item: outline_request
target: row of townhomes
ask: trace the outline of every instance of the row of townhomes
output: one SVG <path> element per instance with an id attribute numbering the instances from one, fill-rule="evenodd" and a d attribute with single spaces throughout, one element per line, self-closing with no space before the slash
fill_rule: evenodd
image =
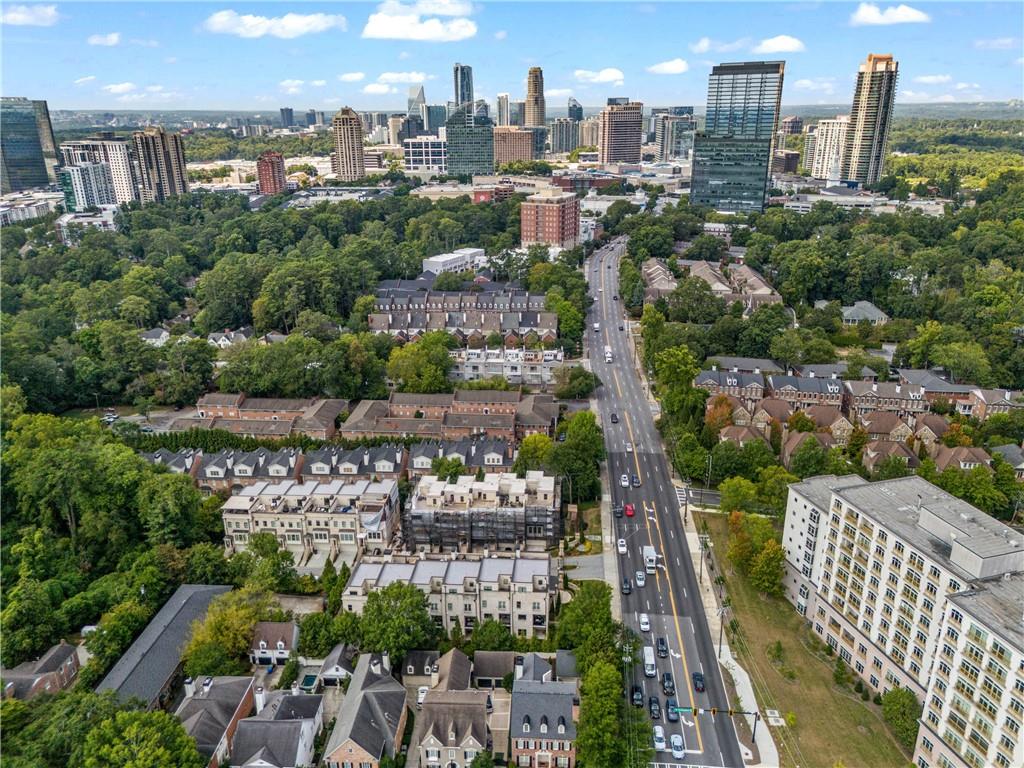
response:
<path id="1" fill-rule="evenodd" d="M 242 393 L 223 393 L 218 392 L 204 394 L 197 402 L 194 415 L 175 419 L 169 431 L 186 431 L 192 429 L 221 429 L 243 436 L 279 438 L 302 434 L 315 439 L 331 439 L 336 433 L 342 415 L 349 410 L 349 402 L 343 399 L 283 398 L 251 398 Z"/>
<path id="2" fill-rule="evenodd" d="M 546 386 L 554 382 L 556 371 L 564 366 L 564 354 L 562 349 L 531 349 L 507 347 L 485 348 L 466 348 L 449 351 L 454 364 L 448 377 L 456 381 L 472 381 L 500 376 L 513 385 Z"/>
<path id="3" fill-rule="evenodd" d="M 687 276 L 703 280 L 716 297 L 724 299 L 728 304 L 742 303 L 746 315 L 765 304 L 782 303 L 782 298 L 761 274 L 745 264 L 722 265 L 708 261 L 680 259 L 676 261 L 677 267 Z M 665 298 L 678 287 L 678 281 L 662 259 L 649 259 L 642 264 L 642 274 L 645 285 L 645 301 L 649 303 Z"/>
<path id="4" fill-rule="evenodd" d="M 909 689 L 924 706 L 914 757 L 918 768 L 976 768 L 1024 765 L 1024 620 L 1024 535 L 916 476 L 873 483 L 854 475 L 814 477 L 790 486 L 784 529 L 786 595 L 819 636 L 877 693 L 898 686 Z"/>

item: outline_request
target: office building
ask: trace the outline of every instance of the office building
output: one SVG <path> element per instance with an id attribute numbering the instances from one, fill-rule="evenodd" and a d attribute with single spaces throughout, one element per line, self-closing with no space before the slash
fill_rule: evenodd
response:
<path id="1" fill-rule="evenodd" d="M 771 173 L 777 175 L 794 174 L 798 172 L 800 153 L 796 151 L 780 149 L 774 151 L 772 160 Z"/>
<path id="2" fill-rule="evenodd" d="M 440 131 L 444 126 L 447 119 L 447 109 L 446 105 L 429 105 L 425 104 L 420 106 L 420 115 L 423 122 L 424 130 L 433 135 L 438 137 Z"/>
<path id="3" fill-rule="evenodd" d="M 527 83 L 527 93 L 525 103 L 525 124 L 529 127 L 543 127 L 546 123 L 546 113 L 543 74 L 541 67 L 531 67 L 528 72 Z"/>
<path id="4" fill-rule="evenodd" d="M 408 92 L 407 105 L 407 113 L 411 116 L 415 115 L 417 116 L 421 114 L 421 107 L 426 104 L 424 89 L 422 85 L 409 86 Z"/>
<path id="5" fill-rule="evenodd" d="M 600 131 L 601 119 L 597 116 L 592 116 L 581 121 L 579 125 L 579 147 L 597 147 L 600 139 Z"/>
<path id="6" fill-rule="evenodd" d="M 730 212 L 759 212 L 764 210 L 774 140 L 778 123 L 783 81 L 784 61 L 760 62 L 721 63 L 713 68 L 709 80 L 705 128 L 695 135 L 690 203 Z"/>
<path id="7" fill-rule="evenodd" d="M 517 126 L 525 126 L 525 101 L 511 101 L 509 104 L 509 115 L 510 125 Z"/>
<path id="8" fill-rule="evenodd" d="M 568 100 L 567 113 L 568 118 L 572 120 L 579 121 L 583 121 L 583 106 L 574 98 L 570 97 Z"/>
<path id="9" fill-rule="evenodd" d="M 294 112 L 293 108 L 287 107 L 282 107 L 280 110 L 280 120 L 283 128 L 294 127 Z"/>
<path id="10" fill-rule="evenodd" d="M 510 95 L 507 93 L 498 93 L 496 102 L 497 106 L 496 125 L 502 127 L 510 125 Z"/>
<path id="11" fill-rule="evenodd" d="M 132 143 L 127 138 L 114 136 L 112 132 L 101 132 L 95 136 L 82 139 L 65 142 L 60 145 L 61 160 L 64 166 L 73 166 L 88 163 L 104 163 L 110 168 L 117 204 L 129 203 L 139 199 L 139 194 L 136 170 L 132 159 Z"/>
<path id="12" fill-rule="evenodd" d="M 495 168 L 500 168 L 508 163 L 519 162 L 529 162 L 534 156 L 534 133 L 529 129 L 508 126 L 493 128 L 494 158 Z"/>
<path id="13" fill-rule="evenodd" d="M 473 114 L 472 106 L 467 105 L 453 113 L 446 123 L 446 131 L 448 172 L 453 175 L 486 175 L 494 172 L 494 128 L 487 118 L 478 117 Z"/>
<path id="14" fill-rule="evenodd" d="M 617 98 L 609 100 L 609 104 L 601 111 L 599 121 L 598 154 L 600 163 L 639 163 L 641 158 L 641 146 L 644 138 L 643 123 L 643 104 Z"/>
<path id="15" fill-rule="evenodd" d="M 579 145 L 580 124 L 576 119 L 566 118 L 556 118 L 551 125 L 550 134 L 551 153 L 556 154 L 569 153 Z"/>
<path id="16" fill-rule="evenodd" d="M 882 174 L 898 77 L 898 64 L 890 54 L 869 54 L 866 61 L 860 65 L 853 99 L 841 168 L 842 180 L 856 181 L 868 185 L 876 183 Z"/>
<path id="17" fill-rule="evenodd" d="M 849 126 L 849 115 L 840 115 L 833 119 L 826 119 L 820 120 L 814 133 L 813 152 L 810 165 L 808 169 L 812 178 L 840 180 Z"/>
<path id="18" fill-rule="evenodd" d="M 455 111 L 467 104 L 473 104 L 474 98 L 472 67 L 468 65 L 464 65 L 456 63 L 453 68 L 454 102 Z"/>
<path id="19" fill-rule="evenodd" d="M 817 125 L 806 125 L 803 130 L 803 144 L 801 156 L 801 165 L 805 171 L 810 172 L 816 150 L 817 134 Z"/>
<path id="20" fill-rule="evenodd" d="M 49 183 L 57 183 L 57 175 L 56 171 L 58 163 L 57 147 L 50 118 L 47 100 L 33 100 L 32 102 L 35 113 L 38 132 Z"/>
<path id="21" fill-rule="evenodd" d="M 141 131 L 134 132 L 132 137 L 133 141 L 134 159 L 137 164 L 138 173 L 139 197 L 142 202 L 161 202 L 171 197 L 188 193 L 188 187 L 185 159 L 181 137 L 176 133 L 168 133 L 161 127 L 149 127 Z"/>
<path id="22" fill-rule="evenodd" d="M 629 103 L 629 97 L 608 97 L 606 103 L 609 106 L 623 106 Z"/>
<path id="23" fill-rule="evenodd" d="M 447 174 L 447 140 L 433 136 L 408 138 L 403 143 L 405 169 L 409 171 L 431 172 L 441 174 Z"/>
<path id="24" fill-rule="evenodd" d="M 474 103 L 474 116 L 479 117 L 490 119 L 490 106 L 484 99 L 476 99 Z"/>
<path id="25" fill-rule="evenodd" d="M 797 116 L 787 116 L 780 121 L 779 132 L 783 135 L 798 135 L 802 132 L 804 127 L 802 118 Z"/>
<path id="26" fill-rule="evenodd" d="M 3 193 L 16 192 L 46 186 L 51 183 L 52 170 L 48 170 L 36 102 L 20 97 L 1 97 L 0 102 L 0 120 L 3 126 L 0 138 L 0 189 Z M 52 141 L 52 127 L 49 135 Z"/>
<path id="27" fill-rule="evenodd" d="M 544 157 L 547 147 L 547 140 L 548 130 L 546 126 L 529 126 L 524 129 L 532 134 L 532 158 L 536 160 Z"/>
<path id="28" fill-rule="evenodd" d="M 388 127 L 389 143 L 396 145 L 400 145 L 406 136 L 404 135 L 405 121 L 405 116 L 396 114 L 390 116 L 388 120 Z"/>
<path id="29" fill-rule="evenodd" d="M 579 243 L 580 223 L 580 203 L 575 194 L 557 189 L 547 189 L 528 197 L 521 205 L 521 242 L 524 247 L 537 244 L 566 248 L 573 248 Z"/>
<path id="30" fill-rule="evenodd" d="M 316 111 L 313 109 L 308 109 L 305 114 L 305 122 L 307 127 L 312 127 L 316 125 Z"/>
<path id="31" fill-rule="evenodd" d="M 689 159 L 692 152 L 696 123 L 692 116 L 684 116 L 665 113 L 658 115 L 655 127 L 655 142 L 658 148 L 657 157 L 660 162 L 667 162 L 680 159 Z"/>
<path id="32" fill-rule="evenodd" d="M 63 167 L 59 173 L 59 182 L 65 198 L 65 209 L 70 212 L 82 212 L 91 207 L 110 205 L 115 205 L 117 201 L 109 166 L 104 163 L 85 163 L 80 165 Z"/>
<path id="33" fill-rule="evenodd" d="M 258 187 L 261 194 L 274 195 L 284 192 L 287 188 L 283 155 L 279 152 L 265 151 L 258 157 L 256 165 Z"/>
<path id="34" fill-rule="evenodd" d="M 362 125 L 358 115 L 349 107 L 343 107 L 332 119 L 332 128 L 334 139 L 334 151 L 332 155 L 332 171 L 341 181 L 354 181 L 365 177 L 365 165 L 363 151 L 363 136 Z"/>

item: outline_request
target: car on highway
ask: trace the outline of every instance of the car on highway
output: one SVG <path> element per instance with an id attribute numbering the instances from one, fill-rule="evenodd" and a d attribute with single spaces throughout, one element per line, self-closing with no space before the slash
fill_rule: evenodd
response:
<path id="1" fill-rule="evenodd" d="M 619 296 L 616 294 L 613 295 L 613 300 L 616 301 L 620 300 L 619 299 Z"/>
<path id="2" fill-rule="evenodd" d="M 651 695 L 648 700 L 648 707 L 650 716 L 652 720 L 661 720 L 661 707 L 657 696 Z"/>
<path id="3" fill-rule="evenodd" d="M 654 749 L 656 751 L 666 751 L 666 744 L 664 730 L 660 725 L 653 728 L 654 733 L 653 737 Z"/>
<path id="4" fill-rule="evenodd" d="M 633 473 L 631 482 L 633 487 L 641 487 L 641 482 L 639 476 Z"/>
<path id="5" fill-rule="evenodd" d="M 625 539 L 620 538 L 617 542 L 617 548 L 618 554 L 623 555 L 627 554 L 627 550 L 626 543 Z"/>
<path id="6" fill-rule="evenodd" d="M 612 265 L 610 264 L 609 263 L 606 267 L 606 269 L 611 269 Z"/>
<path id="7" fill-rule="evenodd" d="M 623 507 L 618 505 L 613 506 L 612 510 L 614 517 L 619 518 L 623 517 Z"/>
<path id="8" fill-rule="evenodd" d="M 635 506 L 631 503 L 626 503 L 624 506 L 624 513 L 626 517 L 633 517 L 635 514 Z"/>
<path id="9" fill-rule="evenodd" d="M 675 693 L 675 687 L 673 675 L 669 672 L 663 673 L 661 681 L 663 692 L 666 696 L 673 696 Z"/>
<path id="10" fill-rule="evenodd" d="M 678 702 L 674 697 L 666 698 L 665 705 L 665 717 L 668 722 L 678 722 L 679 718 L 679 714 L 676 710 L 678 707 Z"/>
<path id="11" fill-rule="evenodd" d="M 703 674 L 699 672 L 694 672 L 692 675 L 692 680 L 694 687 L 695 691 L 700 692 L 705 692 L 706 688 L 705 684 L 705 680 Z"/>
<path id="12" fill-rule="evenodd" d="M 616 413 L 612 412 L 614 413 L 611 413 L 610 418 L 611 423 L 615 424 L 619 423 L 619 419 Z"/>
<path id="13" fill-rule="evenodd" d="M 639 617 L 639 627 L 642 632 L 649 632 L 651 628 L 649 616 L 645 613 L 641 613 Z"/>
<path id="14" fill-rule="evenodd" d="M 633 446 L 631 442 L 627 441 L 625 444 L 625 450 L 628 454 L 633 452 Z"/>
<path id="15" fill-rule="evenodd" d="M 676 733 L 671 736 L 670 740 L 671 752 L 674 759 L 682 759 L 685 755 L 683 738 L 682 738 L 681 734 Z"/>
<path id="16" fill-rule="evenodd" d="M 633 705 L 638 707 L 642 707 L 644 702 L 643 693 L 642 688 L 638 685 L 634 685 L 632 688 L 632 692 L 631 696 Z"/>
<path id="17" fill-rule="evenodd" d="M 629 479 L 628 475 L 624 474 L 620 478 L 620 483 L 621 487 L 625 488 L 629 488 Z"/>
<path id="18" fill-rule="evenodd" d="M 635 572 L 635 581 L 637 587 L 644 587 L 646 583 L 646 575 L 644 571 L 639 570 Z"/>
<path id="19" fill-rule="evenodd" d="M 625 578 L 622 583 L 621 590 L 622 595 L 629 595 L 632 591 L 632 584 L 629 578 Z"/>
<path id="20" fill-rule="evenodd" d="M 656 650 L 659 658 L 667 658 L 669 654 L 669 648 L 668 643 L 665 637 L 658 637 L 656 641 Z"/>

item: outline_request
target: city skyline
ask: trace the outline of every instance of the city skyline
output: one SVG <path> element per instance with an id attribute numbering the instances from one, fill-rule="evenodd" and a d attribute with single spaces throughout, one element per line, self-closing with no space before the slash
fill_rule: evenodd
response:
<path id="1" fill-rule="evenodd" d="M 897 103 L 999 101 L 1021 97 L 1023 80 L 1020 33 L 1024 18 L 1020 5 L 945 3 L 848 3 L 771 5 L 754 3 L 684 4 L 603 3 L 589 6 L 584 16 L 576 3 L 546 4 L 543 25 L 534 24 L 536 5 L 422 0 L 418 3 L 284 5 L 273 3 L 228 6 L 199 3 L 175 6 L 175 14 L 161 14 L 157 4 L 61 3 L 4 4 L 3 15 L 3 94 L 48 99 L 52 109 L 275 109 L 280 106 L 395 110 L 405 105 L 409 85 L 423 85 L 430 104 L 450 99 L 452 65 L 458 60 L 473 67 L 475 96 L 491 103 L 504 91 L 517 101 L 525 95 L 528 68 L 543 67 L 546 101 L 560 107 L 571 95 L 587 107 L 602 106 L 607 96 L 624 95 L 647 104 L 702 103 L 711 66 L 720 62 L 786 59 L 787 74 L 783 105 L 843 104 L 852 96 L 858 65 L 868 52 L 893 54 L 902 64 Z M 566 25 L 573 27 L 575 46 L 566 46 Z"/>

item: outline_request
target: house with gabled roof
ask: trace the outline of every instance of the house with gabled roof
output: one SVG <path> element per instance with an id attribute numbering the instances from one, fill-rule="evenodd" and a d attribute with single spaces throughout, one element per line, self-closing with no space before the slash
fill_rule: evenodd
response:
<path id="1" fill-rule="evenodd" d="M 767 377 L 767 387 L 771 397 L 785 401 L 794 411 L 801 410 L 817 405 L 837 407 L 842 407 L 844 391 L 842 382 L 835 379 L 805 378 L 793 376 L 771 375 Z"/>
<path id="2" fill-rule="evenodd" d="M 991 456 L 982 448 L 978 446 L 960 446 L 950 447 L 943 445 L 938 445 L 932 457 L 937 469 L 941 472 L 948 468 L 952 468 L 964 471 L 969 471 L 980 467 L 991 473 Z"/>
<path id="3" fill-rule="evenodd" d="M 823 406 L 810 406 L 803 413 L 814 422 L 816 429 L 828 432 L 833 438 L 838 446 L 846 446 L 854 428 L 852 424 L 842 413 L 839 409 L 833 406 Z"/>
<path id="4" fill-rule="evenodd" d="M 184 685 L 185 697 L 175 712 L 185 731 L 195 741 L 198 751 L 208 760 L 207 768 L 216 768 L 226 764 L 239 721 L 251 712 L 254 704 L 254 678 L 247 676 L 219 676 L 198 679 L 186 678 Z"/>
<path id="5" fill-rule="evenodd" d="M 756 442 L 768 443 L 763 433 L 751 426 L 743 426 L 731 425 L 722 428 L 719 434 L 719 441 L 724 442 L 729 441 L 741 448 L 749 443 Z"/>
<path id="6" fill-rule="evenodd" d="M 12 668 L 0 670 L 0 679 L 3 683 L 3 698 L 29 699 L 41 694 L 54 694 L 71 686 L 76 681 L 80 666 L 80 661 L 76 647 L 62 640 L 49 649 L 38 659 L 24 662 Z"/>
<path id="7" fill-rule="evenodd" d="M 888 411 L 873 411 L 863 415 L 860 420 L 861 425 L 867 431 L 869 440 L 885 440 L 897 442 L 906 442 L 913 434 L 913 430 L 898 414 Z"/>
<path id="8" fill-rule="evenodd" d="M 933 412 L 927 412 L 916 417 L 914 425 L 914 439 L 923 444 L 930 453 L 941 438 L 949 430 L 949 423 L 945 417 Z"/>
<path id="9" fill-rule="evenodd" d="M 281 691 L 265 692 L 261 687 L 256 689 L 255 701 L 256 715 L 239 720 L 232 747 L 230 764 L 236 768 L 304 768 L 313 765 L 316 739 L 323 728 L 324 696 Z"/>
<path id="10" fill-rule="evenodd" d="M 778 398 L 766 397 L 757 403 L 751 419 L 751 425 L 766 436 L 770 436 L 771 426 L 775 421 L 784 426 L 793 412 L 789 403 Z"/>
<path id="11" fill-rule="evenodd" d="M 930 404 L 925 395 L 925 389 L 917 385 L 910 385 L 893 382 L 880 382 L 846 381 L 843 385 L 845 389 L 844 405 L 849 418 L 853 421 L 861 420 L 866 414 L 875 411 L 889 411 L 907 419 L 930 410 Z"/>
<path id="12" fill-rule="evenodd" d="M 753 374 L 715 370 L 702 370 L 696 376 L 694 382 L 695 387 L 706 390 L 713 397 L 719 395 L 730 395 L 738 398 L 749 411 L 753 411 L 759 401 L 763 399 L 765 391 L 763 377 L 759 374 Z"/>
<path id="13" fill-rule="evenodd" d="M 821 447 L 827 451 L 834 447 L 836 443 L 832 436 L 827 433 L 821 432 L 791 432 L 781 446 L 780 459 L 783 465 L 787 470 L 791 468 L 792 458 L 799 448 L 808 440 L 815 440 Z"/>
<path id="14" fill-rule="evenodd" d="M 550 664 L 536 654 L 527 654 L 516 666 L 516 678 L 513 683 L 509 733 L 511 746 L 510 764 L 536 766 L 564 766 L 575 768 L 577 724 L 579 720 L 579 694 L 576 682 L 555 680 Z"/>
<path id="15" fill-rule="evenodd" d="M 1024 450 L 1020 445 L 1012 444 L 992 447 L 992 453 L 997 454 L 1014 468 L 1015 477 L 1019 480 L 1024 480 Z"/>
<path id="16" fill-rule="evenodd" d="M 909 448 L 905 442 L 897 442 L 889 440 L 876 440 L 867 443 L 863 449 L 862 462 L 865 469 L 871 473 L 875 473 L 886 460 L 893 459 L 904 462 L 910 470 L 915 469 L 920 466 L 920 461 L 915 453 Z"/>

